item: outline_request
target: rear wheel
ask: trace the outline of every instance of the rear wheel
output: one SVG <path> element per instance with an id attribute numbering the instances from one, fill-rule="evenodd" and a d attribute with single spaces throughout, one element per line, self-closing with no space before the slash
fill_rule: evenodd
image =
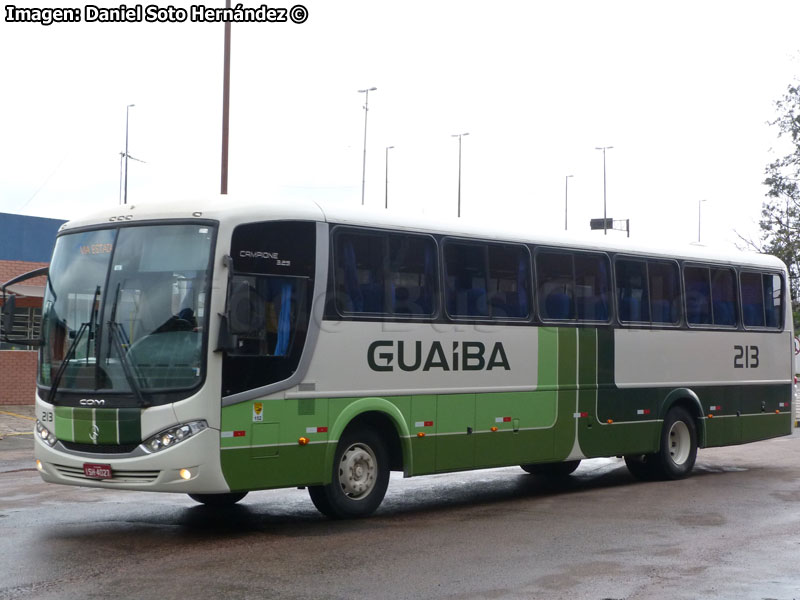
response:
<path id="1" fill-rule="evenodd" d="M 388 487 L 389 473 L 388 453 L 384 443 L 376 433 L 370 430 L 355 430 L 342 436 L 337 447 L 334 461 L 331 484 L 319 486 L 309 486 L 308 490 L 312 501 L 317 509 L 325 515 L 335 519 L 365 517 L 374 512 L 380 504 Z"/>
<path id="2" fill-rule="evenodd" d="M 574 460 L 564 462 L 536 464 L 526 464 L 520 465 L 522 469 L 530 474 L 540 476 L 547 479 L 556 480 L 564 478 L 568 476 L 576 470 L 580 464 L 581 460 Z"/>
<path id="3" fill-rule="evenodd" d="M 231 493 L 211 494 L 188 494 L 190 498 L 197 502 L 207 506 L 218 507 L 231 506 L 244 498 L 247 494 L 247 492 L 229 492 Z"/>
<path id="4" fill-rule="evenodd" d="M 685 409 L 680 407 L 674 407 L 668 412 L 663 424 L 659 451 L 652 454 L 625 456 L 626 464 L 630 472 L 639 479 L 646 480 L 660 479 L 673 480 L 684 478 L 690 474 L 696 461 L 697 445 L 697 437 L 695 421 Z"/>
<path id="5" fill-rule="evenodd" d="M 658 475 L 664 479 L 680 479 L 689 475 L 693 468 L 696 460 L 697 446 L 696 426 L 694 420 L 686 410 L 680 407 L 675 407 L 669 411 L 663 425 L 660 450 L 657 454 L 656 467 Z"/>

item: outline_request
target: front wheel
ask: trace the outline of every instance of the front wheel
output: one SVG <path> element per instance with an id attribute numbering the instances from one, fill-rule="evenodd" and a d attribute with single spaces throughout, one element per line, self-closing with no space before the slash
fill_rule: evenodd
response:
<path id="1" fill-rule="evenodd" d="M 376 433 L 370 430 L 358 430 L 344 434 L 340 440 L 335 454 L 331 484 L 308 487 L 309 495 L 316 508 L 328 517 L 339 519 L 364 517 L 370 515 L 379 507 L 388 486 L 389 476 L 388 453 L 384 443 Z"/>
<path id="2" fill-rule="evenodd" d="M 188 494 L 190 498 L 203 505 L 214 507 L 220 507 L 231 506 L 244 498 L 247 494 L 247 492 L 229 492 L 231 493 L 209 494 Z"/>

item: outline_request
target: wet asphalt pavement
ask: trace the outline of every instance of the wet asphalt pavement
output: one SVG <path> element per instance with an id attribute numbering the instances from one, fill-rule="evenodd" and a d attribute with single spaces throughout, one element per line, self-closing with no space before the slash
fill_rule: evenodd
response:
<path id="1" fill-rule="evenodd" d="M 800 599 L 800 434 L 744 446 L 700 451 L 694 476 L 683 481 L 642 483 L 631 478 L 620 459 L 585 461 L 567 484 L 552 487 L 515 467 L 406 479 L 393 474 L 385 502 L 373 518 L 358 521 L 332 522 L 317 514 L 305 491 L 292 489 L 251 493 L 238 507 L 216 511 L 196 504 L 186 496 L 88 489 L 44 484 L 33 468 L 31 425 L 23 407 L 0 408 L 18 417 L 0 416 L 0 599 L 187 598 L 442 598 L 697 599 Z M 10 432 L 9 419 L 20 431 Z"/>

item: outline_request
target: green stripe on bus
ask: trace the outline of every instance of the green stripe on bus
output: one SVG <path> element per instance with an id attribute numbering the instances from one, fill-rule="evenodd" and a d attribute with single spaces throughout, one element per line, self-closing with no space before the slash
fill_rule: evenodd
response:
<path id="1" fill-rule="evenodd" d="M 94 417 L 92 408 L 73 408 L 73 412 L 72 416 L 73 420 L 74 442 L 81 443 L 93 443 L 91 436 L 93 432 Z"/>
<path id="2" fill-rule="evenodd" d="M 119 443 L 124 444 L 137 443 L 142 441 L 141 428 L 141 410 L 137 408 L 124 408 L 118 410 Z"/>
<path id="3" fill-rule="evenodd" d="M 93 443 L 109 445 L 112 444 L 118 444 L 117 427 L 117 409 L 99 409 L 94 409 L 94 424 L 92 436 Z"/>
<path id="4" fill-rule="evenodd" d="M 73 411 L 72 407 L 56 406 L 55 409 L 55 435 L 57 439 L 68 441 L 74 441 L 72 411 Z"/>

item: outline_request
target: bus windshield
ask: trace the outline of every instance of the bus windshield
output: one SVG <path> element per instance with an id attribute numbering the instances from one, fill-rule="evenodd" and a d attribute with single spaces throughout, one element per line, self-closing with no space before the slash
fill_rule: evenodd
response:
<path id="1" fill-rule="evenodd" d="M 203 380 L 205 363 L 203 349 L 206 345 L 209 270 L 215 230 L 206 224 L 141 226 L 94 230 L 59 236 L 57 241 L 45 293 L 38 381 L 41 386 L 50 387 L 51 399 L 57 392 L 99 391 L 132 394 L 140 398 L 143 392 L 167 392 L 194 388 Z"/>

